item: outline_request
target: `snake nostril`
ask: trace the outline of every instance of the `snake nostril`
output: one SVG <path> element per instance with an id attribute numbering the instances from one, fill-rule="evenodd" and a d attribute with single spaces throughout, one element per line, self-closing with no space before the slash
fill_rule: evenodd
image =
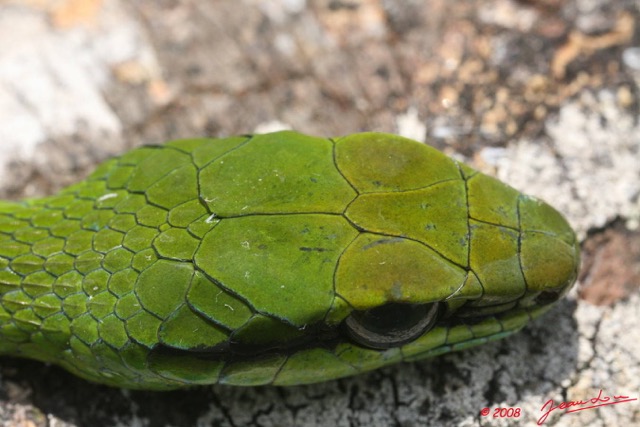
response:
<path id="1" fill-rule="evenodd" d="M 536 303 L 540 305 L 547 305 L 555 302 L 560 298 L 561 294 L 560 292 L 554 291 L 542 291 L 535 299 Z"/>

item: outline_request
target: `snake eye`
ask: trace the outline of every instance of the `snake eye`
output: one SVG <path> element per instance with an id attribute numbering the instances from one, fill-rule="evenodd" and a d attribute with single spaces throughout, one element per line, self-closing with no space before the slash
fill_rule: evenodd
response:
<path id="1" fill-rule="evenodd" d="M 376 349 L 386 349 L 400 346 L 412 341 L 434 326 L 438 316 L 439 303 L 419 304 L 391 303 L 364 311 L 353 312 L 345 321 L 345 326 L 350 337 L 356 342 L 364 346 Z"/>

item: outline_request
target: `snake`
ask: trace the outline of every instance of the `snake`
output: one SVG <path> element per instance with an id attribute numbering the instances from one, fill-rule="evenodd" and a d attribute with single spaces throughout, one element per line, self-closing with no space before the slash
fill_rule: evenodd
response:
<path id="1" fill-rule="evenodd" d="M 220 138 L 196 138 L 140 147 L 102 163 L 90 176 L 52 196 L 15 201 L 0 201 L 0 354 L 52 363 L 92 382 L 130 389 L 165 390 L 212 384 L 250 386 L 307 384 L 350 376 L 400 362 L 411 362 L 469 348 L 511 335 L 548 310 L 566 294 L 576 280 L 580 259 L 578 239 L 565 218 L 554 208 L 423 143 L 390 134 L 366 132 L 334 138 L 313 137 L 287 130 L 273 133 Z"/>

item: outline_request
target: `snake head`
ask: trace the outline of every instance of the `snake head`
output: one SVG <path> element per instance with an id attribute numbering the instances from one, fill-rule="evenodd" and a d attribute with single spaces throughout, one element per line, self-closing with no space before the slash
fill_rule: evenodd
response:
<path id="1" fill-rule="evenodd" d="M 579 256 L 575 235 L 563 217 L 550 206 L 451 159 L 431 147 L 393 135 L 366 133 L 329 140 L 286 132 L 250 137 L 224 154 L 195 156 L 213 159 L 198 169 L 200 204 L 208 210 L 193 259 L 191 284 L 186 287 L 186 303 L 161 323 L 158 344 L 151 352 L 150 367 L 173 380 L 203 383 L 216 382 L 235 384 L 297 384 L 344 376 L 403 360 L 414 360 L 475 345 L 510 334 L 547 309 L 570 288 L 576 278 Z M 180 368 L 186 356 L 202 373 Z M 154 287 L 165 280 L 166 273 L 155 276 Z M 208 144 L 197 149 L 210 150 Z"/>
<path id="2" fill-rule="evenodd" d="M 310 137 L 289 131 L 263 135 L 174 141 L 161 146 L 140 148 L 103 164 L 86 180 L 50 198 L 0 205 L 1 244 L 0 263 L 6 351 L 56 363 L 88 379 L 124 387 L 165 389 L 218 382 L 243 385 L 308 383 L 346 376 L 404 360 L 414 360 L 480 344 L 512 333 L 546 310 L 569 289 L 576 277 L 579 259 L 576 237 L 563 217 L 550 206 L 451 159 L 431 147 L 393 135 L 366 133 L 333 139 Z"/>

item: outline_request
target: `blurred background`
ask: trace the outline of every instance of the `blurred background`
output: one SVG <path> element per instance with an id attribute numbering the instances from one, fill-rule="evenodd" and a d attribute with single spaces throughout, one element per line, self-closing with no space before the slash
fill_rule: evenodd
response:
<path id="1" fill-rule="evenodd" d="M 367 130 L 396 133 L 428 143 L 559 208 L 576 228 L 585 249 L 580 283 L 565 302 L 517 336 L 498 343 L 425 362 L 397 366 L 361 376 L 318 385 L 285 389 L 213 387 L 184 392 L 158 393 L 129 392 L 88 384 L 54 367 L 10 358 L 0 358 L 0 426 L 78 426 L 405 425 L 533 425 L 547 399 L 577 400 L 595 397 L 601 388 L 607 395 L 637 395 L 640 388 L 640 96 L 640 3 L 636 0 L 428 0 L 250 0 L 198 2 L 194 0 L 0 0 L 0 198 L 41 197 L 85 177 L 100 161 L 142 144 L 159 144 L 173 138 L 259 133 L 287 128 L 318 136 L 335 136 Z M 636 402 L 552 417 L 548 425 L 640 425 L 640 406 Z M 483 408 L 522 407 L 521 419 L 495 419 L 478 415 Z"/>

